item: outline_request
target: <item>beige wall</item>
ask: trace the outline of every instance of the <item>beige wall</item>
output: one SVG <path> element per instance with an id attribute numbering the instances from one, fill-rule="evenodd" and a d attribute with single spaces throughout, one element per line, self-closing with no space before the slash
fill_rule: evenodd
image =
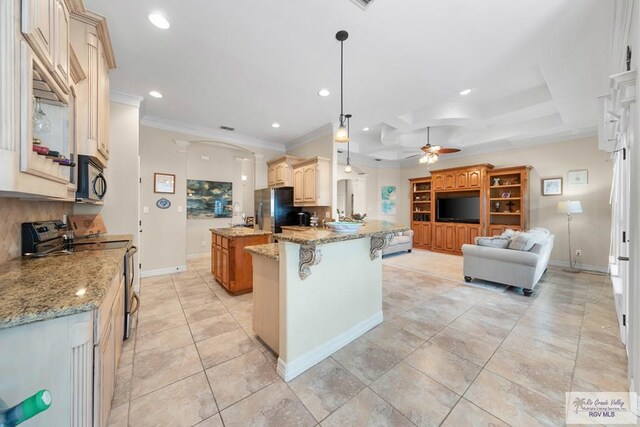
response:
<path id="1" fill-rule="evenodd" d="M 0 198 L 0 263 L 10 260 L 21 256 L 21 223 L 46 220 L 59 219 L 63 219 L 63 216 L 72 212 L 73 203 L 29 201 L 25 201 L 14 198 Z"/>
<path id="2" fill-rule="evenodd" d="M 528 164 L 533 166 L 530 176 L 530 227 L 542 227 L 550 229 L 556 236 L 554 249 L 551 257 L 553 261 L 568 262 L 568 254 L 566 217 L 557 212 L 557 202 L 568 199 L 581 201 L 584 213 L 575 215 L 571 226 L 572 232 L 572 250 L 582 249 L 582 264 L 587 267 L 607 268 L 610 243 L 610 211 L 609 198 L 612 175 L 612 166 L 609 161 L 609 155 L 598 150 L 596 137 L 527 147 L 518 148 L 497 152 L 463 157 L 449 160 L 443 159 L 434 165 L 433 170 L 483 163 L 492 163 L 496 168 Z M 417 166 L 403 170 L 403 191 L 401 197 L 405 200 L 400 221 L 404 223 L 410 221 L 409 204 L 409 186 L 407 179 L 429 175 L 426 166 Z M 563 196 L 542 196 L 540 179 L 547 177 L 563 177 Z M 588 169 L 588 186 L 567 186 L 567 171 Z"/>
<path id="3" fill-rule="evenodd" d="M 197 179 L 228 182 L 233 182 L 233 200 L 239 202 L 243 211 L 250 216 L 253 211 L 253 191 L 255 183 L 266 182 L 266 168 L 262 167 L 265 162 L 283 154 L 274 151 L 245 147 L 249 152 L 237 149 L 223 147 L 216 143 L 210 144 L 200 142 L 190 143 L 188 147 L 179 147 L 174 140 L 187 141 L 202 141 L 201 137 L 151 128 L 142 126 L 140 130 L 141 182 L 141 213 L 146 206 L 150 212 L 141 214 L 144 232 L 142 242 L 142 270 L 148 272 L 166 271 L 186 266 L 187 256 L 210 252 L 210 228 L 227 227 L 231 219 L 186 219 L 186 179 Z M 176 194 L 153 194 L 153 176 L 155 172 L 176 174 Z M 243 187 L 241 180 L 242 164 L 236 157 L 252 157 L 250 152 L 255 152 L 258 164 L 256 167 L 259 172 L 255 174 L 253 161 L 244 161 L 245 173 L 249 179 Z M 169 209 L 163 210 L 156 207 L 156 201 L 161 197 L 165 197 L 173 203 Z M 202 159 L 202 156 L 208 156 L 209 160 Z"/>

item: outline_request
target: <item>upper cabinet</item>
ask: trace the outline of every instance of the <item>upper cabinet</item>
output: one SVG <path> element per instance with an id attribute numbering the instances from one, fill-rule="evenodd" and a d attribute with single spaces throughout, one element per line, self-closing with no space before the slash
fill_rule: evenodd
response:
<path id="1" fill-rule="evenodd" d="M 107 71 L 115 66 L 105 19 L 85 10 L 81 0 L 8 0 L 0 3 L 0 71 L 0 117 L 2 124 L 0 128 L 0 196 L 31 197 L 75 201 L 76 171 L 74 166 L 78 153 L 94 155 L 105 165 L 108 158 L 108 121 L 109 85 Z M 87 33 L 94 33 L 96 49 L 91 65 L 88 56 Z M 78 22 L 75 40 L 83 39 L 86 43 L 76 43 L 76 51 L 70 43 L 73 38 L 74 21 Z M 88 142 L 88 133 L 94 138 Z"/>
<path id="2" fill-rule="evenodd" d="M 293 166 L 294 198 L 294 206 L 331 206 L 331 176 L 330 172 L 331 160 L 318 157 L 314 157 L 298 163 Z"/>
<path id="3" fill-rule="evenodd" d="M 484 167 L 487 165 L 480 165 L 468 168 L 458 168 L 451 170 L 434 171 L 431 176 L 433 185 L 433 189 L 437 191 L 442 190 L 452 191 L 461 190 L 473 190 L 480 189 L 482 185 Z"/>
<path id="4" fill-rule="evenodd" d="M 293 178 L 293 164 L 299 162 L 304 159 L 291 156 L 283 156 L 267 163 L 268 167 L 268 185 L 270 188 L 279 187 L 289 187 L 294 185 Z"/>
<path id="5" fill-rule="evenodd" d="M 71 45 L 77 56 L 79 63 L 86 75 L 86 79 L 76 85 L 77 96 L 78 138 L 78 149 L 80 154 L 89 155 L 98 159 L 104 167 L 108 167 L 109 151 L 109 80 L 108 71 L 116 67 L 105 19 L 89 12 L 81 13 L 71 13 Z"/>

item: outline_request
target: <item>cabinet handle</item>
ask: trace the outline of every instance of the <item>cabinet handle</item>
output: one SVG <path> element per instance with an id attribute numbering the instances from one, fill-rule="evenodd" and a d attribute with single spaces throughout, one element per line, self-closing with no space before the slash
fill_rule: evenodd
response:
<path id="1" fill-rule="evenodd" d="M 629 261 L 629 257 L 623 256 L 618 256 L 617 260 L 618 259 L 620 261 Z"/>

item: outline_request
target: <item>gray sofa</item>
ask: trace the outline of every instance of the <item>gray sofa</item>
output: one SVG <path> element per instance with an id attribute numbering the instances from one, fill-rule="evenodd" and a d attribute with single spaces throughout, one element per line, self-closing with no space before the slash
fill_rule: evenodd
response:
<path id="1" fill-rule="evenodd" d="M 555 236 L 549 233 L 544 239 L 537 242 L 528 251 L 466 244 L 462 246 L 464 279 L 468 282 L 475 278 L 523 288 L 524 295 L 530 296 L 534 288 L 547 268 Z"/>
<path id="2" fill-rule="evenodd" d="M 413 236 L 414 232 L 412 230 L 408 230 L 403 232 L 399 235 L 395 235 L 388 246 L 382 250 L 382 256 L 386 255 L 404 251 L 411 252 L 413 248 Z"/>

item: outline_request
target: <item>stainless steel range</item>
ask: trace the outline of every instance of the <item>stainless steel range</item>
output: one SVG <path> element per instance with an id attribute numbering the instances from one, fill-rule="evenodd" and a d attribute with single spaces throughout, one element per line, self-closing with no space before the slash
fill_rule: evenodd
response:
<path id="1" fill-rule="evenodd" d="M 137 247 L 132 245 L 129 240 L 109 240 L 109 236 L 103 236 L 99 239 L 92 238 L 74 239 L 72 233 L 62 221 L 58 220 L 22 223 L 22 256 L 34 257 L 71 255 L 75 252 L 94 250 L 103 250 L 127 248 L 124 256 L 125 310 L 125 326 L 123 340 L 130 337 L 132 326 L 131 316 L 138 310 L 140 301 L 138 295 L 134 291 L 135 268 L 134 261 L 134 255 L 137 251 Z"/>

